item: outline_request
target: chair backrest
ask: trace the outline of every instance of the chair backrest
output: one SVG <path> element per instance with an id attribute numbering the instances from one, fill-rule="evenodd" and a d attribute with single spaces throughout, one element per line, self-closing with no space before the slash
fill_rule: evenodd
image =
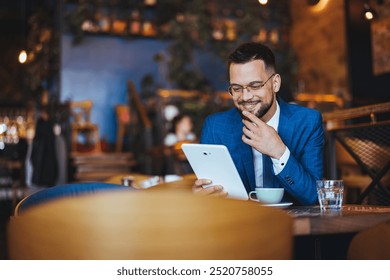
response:
<path id="1" fill-rule="evenodd" d="M 131 120 L 130 109 L 129 111 L 129 106 L 124 104 L 119 104 L 115 106 L 116 117 L 117 121 L 117 135 L 115 151 L 117 152 L 121 152 L 122 151 L 123 141 L 126 131 L 126 127 L 130 124 Z"/>
<path id="2" fill-rule="evenodd" d="M 8 240 L 9 258 L 14 259 L 138 259 L 269 259 L 289 259 L 292 255 L 292 219 L 286 212 L 249 201 L 242 201 L 195 195 L 191 193 L 171 190 L 151 190 L 131 192 L 132 191 L 106 192 L 89 196 L 74 197 L 40 205 L 10 220 L 8 231 Z"/>
<path id="3" fill-rule="evenodd" d="M 332 111 L 344 108 L 345 103 L 343 98 L 337 95 L 333 94 L 310 93 L 299 93 L 295 96 L 295 100 L 297 103 L 307 107 L 315 108 L 322 112 L 325 112 Z"/>
<path id="4" fill-rule="evenodd" d="M 368 260 L 380 260 L 378 259 L 389 260 L 390 258 L 390 221 L 387 221 L 371 228 L 363 231 L 354 236 L 349 246 L 347 257 L 348 259 L 361 260 L 363 259 Z"/>
<path id="5" fill-rule="evenodd" d="M 89 182 L 87 183 L 82 183 L 68 184 L 56 186 L 41 190 L 23 198 L 15 207 L 14 215 L 17 216 L 25 211 L 31 207 L 50 201 L 61 198 L 68 197 L 73 197 L 85 194 L 89 194 L 98 192 L 103 191 L 119 189 L 124 187 L 116 184 L 112 184 L 96 182 Z"/>
<path id="6" fill-rule="evenodd" d="M 380 205 L 389 205 L 390 201 L 390 123 L 388 116 L 390 112 L 390 102 L 383 103 L 342 110 L 330 113 L 323 114 L 323 119 L 330 137 L 330 141 L 337 140 L 341 145 L 351 156 L 365 173 L 371 177 L 372 181 L 365 189 L 356 202 L 358 204 L 362 203 Z"/>
<path id="7" fill-rule="evenodd" d="M 93 101 L 91 100 L 83 100 L 81 101 L 71 101 L 70 105 L 73 118 L 73 122 L 78 124 L 89 123 L 90 123 L 91 117 L 91 112 L 93 105 Z"/>
<path id="8" fill-rule="evenodd" d="M 129 124 L 130 122 L 130 113 L 129 106 L 125 104 L 119 104 L 115 106 L 115 110 L 118 124 Z"/>

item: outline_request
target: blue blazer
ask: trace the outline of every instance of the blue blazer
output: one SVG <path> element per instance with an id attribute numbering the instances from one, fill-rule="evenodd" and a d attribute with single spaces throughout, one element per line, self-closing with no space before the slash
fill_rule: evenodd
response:
<path id="1" fill-rule="evenodd" d="M 279 122 L 278 133 L 285 144 L 291 152 L 289 160 L 283 170 L 277 175 L 275 175 L 272 167 L 272 160 L 267 156 L 264 157 L 264 175 L 265 185 L 276 187 L 283 187 L 285 190 L 285 196 L 283 200 L 305 205 L 310 205 L 314 204 L 318 201 L 316 189 L 316 180 L 321 179 L 323 175 L 323 154 L 324 134 L 321 115 L 318 111 L 297 105 L 293 104 L 289 104 L 278 98 L 278 102 L 280 107 L 280 118 Z M 207 117 L 203 126 L 200 142 L 207 144 L 221 144 L 226 146 L 230 153 L 243 182 L 246 187 L 248 192 L 255 189 L 255 180 L 253 156 L 251 147 L 243 142 L 241 138 L 243 134 L 243 125 L 241 116 L 238 109 L 234 108 L 225 112 L 221 112 L 213 114 Z"/>

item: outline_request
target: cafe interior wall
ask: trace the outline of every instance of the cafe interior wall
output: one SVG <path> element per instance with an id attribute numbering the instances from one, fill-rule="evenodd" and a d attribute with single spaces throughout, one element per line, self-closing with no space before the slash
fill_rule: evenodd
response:
<path id="1" fill-rule="evenodd" d="M 344 0 L 320 0 L 317 5 L 308 5 L 309 1 L 293 0 L 291 7 L 292 26 L 291 27 L 291 45 L 297 57 L 298 63 L 298 79 L 297 92 L 303 92 L 317 94 L 335 94 L 344 98 L 347 102 L 351 100 L 348 83 L 346 35 Z"/>
<path id="2" fill-rule="evenodd" d="M 385 53 L 377 56 L 384 57 L 389 56 L 388 45 L 390 38 L 388 30 L 381 33 L 378 40 L 374 42 L 373 26 L 388 26 L 390 11 L 390 0 L 331 0 L 309 1 L 291 0 L 291 12 L 292 22 L 290 43 L 297 57 L 298 65 L 297 81 L 298 79 L 297 92 L 324 94 L 335 94 L 341 96 L 345 102 L 345 106 L 355 107 L 388 101 L 388 90 L 390 86 L 390 71 L 375 74 L 374 66 L 375 61 L 374 44 L 379 43 Z M 376 17 L 372 22 L 364 19 L 364 6 L 367 2 L 376 12 Z M 309 2 L 318 2 L 317 6 L 309 6 Z"/>
<path id="3" fill-rule="evenodd" d="M 93 108 L 91 114 L 92 122 L 99 124 L 100 137 L 111 143 L 115 142 L 116 128 L 116 120 L 114 108 L 118 104 L 126 104 L 127 100 L 127 80 L 133 81 L 138 91 L 142 77 L 148 73 L 158 77 L 158 69 L 156 63 L 152 60 L 157 50 L 166 48 L 166 43 L 161 41 L 144 39 L 128 41 L 118 38 L 106 36 L 85 36 L 82 42 L 76 46 L 72 44 L 73 39 L 72 35 L 63 34 L 62 38 L 61 67 L 61 97 L 62 101 L 71 100 L 75 101 L 89 99 L 93 100 Z"/>
<path id="4" fill-rule="evenodd" d="M 80 44 L 76 45 L 72 44 L 73 36 L 68 34 L 63 34 L 61 46 L 61 101 L 92 99 L 94 104 L 91 117 L 93 122 L 99 124 L 100 136 L 109 143 L 114 143 L 116 139 L 116 127 L 115 104 L 126 104 L 128 95 L 127 90 L 127 81 L 132 80 L 139 94 L 141 90 L 141 81 L 147 75 L 152 75 L 158 84 L 166 88 L 172 87 L 167 78 L 166 67 L 156 62 L 154 58 L 157 52 L 163 56 L 169 44 L 166 40 L 143 38 L 128 40 L 111 36 L 85 36 Z M 217 90 L 225 90 L 227 86 L 225 64 L 221 59 L 209 53 L 198 53 L 197 58 L 201 70 L 206 76 L 213 77 L 213 87 Z"/>
<path id="5" fill-rule="evenodd" d="M 74 35 L 64 33 L 61 37 L 61 79 L 60 97 L 62 101 L 73 100 L 93 99 L 92 121 L 99 124 L 101 137 L 111 143 L 115 142 L 116 134 L 115 105 L 127 102 L 127 93 L 126 82 L 130 79 L 134 84 L 140 94 L 142 78 L 150 74 L 157 82 L 160 87 L 172 88 L 167 69 L 167 61 L 163 59 L 162 63 L 156 61 L 156 55 L 163 57 L 171 46 L 169 40 L 163 40 L 152 38 L 113 36 L 96 34 L 83 36 L 82 40 L 77 45 L 73 44 Z M 228 85 L 226 63 L 217 55 L 201 50 L 194 53 L 195 67 L 199 67 L 202 76 L 207 77 L 213 91 L 225 91 Z M 274 6 L 289 7 L 279 2 L 274 2 Z M 289 16 L 282 18 L 283 25 L 289 20 Z M 274 13 L 280 15 L 288 14 L 288 8 L 282 13 Z M 259 3 L 252 2 L 252 6 L 259 7 Z M 275 25 L 272 19 L 267 25 Z M 252 22 L 252 26 L 257 26 L 258 22 Z"/>
<path id="6" fill-rule="evenodd" d="M 380 103 L 389 101 L 390 75 L 390 0 L 372 0 L 368 1 L 362 0 L 346 0 L 346 14 L 347 38 L 350 88 L 354 101 L 354 106 Z M 374 14 L 374 18 L 370 21 L 364 19 L 361 7 L 368 3 Z"/>
<path id="7" fill-rule="evenodd" d="M 168 45 L 167 41 L 152 39 L 136 39 L 128 40 L 107 36 L 86 36 L 81 44 L 73 46 L 71 35 L 62 34 L 61 69 L 61 100 L 78 100 L 90 98 L 94 100 L 94 108 L 92 112 L 92 120 L 100 125 L 101 136 L 111 143 L 115 141 L 116 124 L 114 110 L 114 105 L 126 102 L 126 81 L 130 79 L 134 82 L 138 91 L 143 77 L 147 74 L 151 74 L 162 84 L 169 87 L 163 67 L 154 61 L 153 56 L 159 52 L 164 52 Z M 297 59 L 297 83 L 295 93 L 304 92 L 321 94 L 330 93 L 343 97 L 347 104 L 353 99 L 350 89 L 349 65 L 346 26 L 346 0 L 321 0 L 316 6 L 308 5 L 310 1 L 292 0 L 290 7 L 292 23 L 290 33 L 290 42 Z M 224 63 L 214 57 L 206 56 L 200 59 L 202 70 L 211 75 L 219 72 L 221 78 L 226 76 Z M 226 84 L 222 80 L 214 80 L 216 90 L 225 90 Z M 326 4 L 322 9 L 318 9 L 318 4 Z M 202 63 L 211 59 L 214 63 Z"/>

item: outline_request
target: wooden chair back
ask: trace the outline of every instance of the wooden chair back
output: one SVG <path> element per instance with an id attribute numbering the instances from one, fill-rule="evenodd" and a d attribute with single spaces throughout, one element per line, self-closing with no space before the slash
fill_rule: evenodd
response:
<path id="1" fill-rule="evenodd" d="M 387 221 L 371 228 L 358 233 L 356 236 L 354 236 L 349 246 L 347 258 L 355 260 L 380 260 L 390 260 L 390 221 Z"/>
<path id="2" fill-rule="evenodd" d="M 14 259 L 126 259 L 146 260 L 169 259 L 290 259 L 292 255 L 292 218 L 285 212 L 253 202 L 201 196 L 186 192 L 156 189 L 140 191 L 115 191 L 58 200 L 35 207 L 10 220 L 8 231 L 9 258 Z"/>
<path id="3" fill-rule="evenodd" d="M 99 133 L 99 129 L 97 125 L 91 122 L 91 112 L 93 105 L 93 101 L 88 99 L 89 100 L 75 101 L 70 102 L 71 113 L 73 118 L 72 125 L 72 152 L 77 152 L 78 140 L 80 134 L 84 135 L 86 139 L 87 143 L 90 143 L 92 148 L 92 152 L 101 152 L 100 138 Z"/>
<path id="4" fill-rule="evenodd" d="M 126 129 L 130 124 L 130 119 L 131 121 L 129 106 L 124 104 L 119 104 L 115 106 L 116 117 L 117 121 L 117 136 L 115 150 L 117 152 L 122 152 L 123 148 L 123 142 L 126 131 Z"/>
<path id="5" fill-rule="evenodd" d="M 388 116 L 390 112 L 390 102 L 387 102 L 337 111 L 323 114 L 323 120 L 327 130 L 329 151 L 328 154 L 333 155 L 335 152 L 335 140 L 343 147 L 356 162 L 361 169 L 370 177 L 371 181 L 364 189 L 357 200 L 353 203 L 361 204 L 380 205 L 389 205 L 390 201 L 390 171 L 390 121 Z M 336 168 L 335 157 L 332 155 L 330 161 L 334 171 Z M 330 178 L 337 178 L 336 174 L 331 174 Z"/>
<path id="6" fill-rule="evenodd" d="M 73 123 L 80 124 L 90 123 L 91 121 L 91 112 L 93 105 L 93 101 L 91 100 L 83 100 L 81 101 L 73 101 L 70 103 L 71 111 L 73 118 Z"/>
<path id="7" fill-rule="evenodd" d="M 298 93 L 295 97 L 295 101 L 300 104 L 307 107 L 314 108 L 315 108 L 322 112 L 334 111 L 335 110 L 343 109 L 345 105 L 345 102 L 343 98 L 337 95 L 333 94 L 310 93 Z"/>

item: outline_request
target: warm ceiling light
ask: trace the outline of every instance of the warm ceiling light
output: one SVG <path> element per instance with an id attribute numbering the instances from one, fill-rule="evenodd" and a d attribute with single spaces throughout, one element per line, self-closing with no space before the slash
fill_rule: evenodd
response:
<path id="1" fill-rule="evenodd" d="M 313 12 L 319 12 L 326 8 L 327 3 L 328 5 L 329 0 L 308 0 L 308 4 Z"/>
<path id="2" fill-rule="evenodd" d="M 365 19 L 369 21 L 373 20 L 376 16 L 377 15 L 375 10 L 371 8 L 371 6 L 367 3 L 365 3 L 364 6 L 364 15 Z"/>
<path id="3" fill-rule="evenodd" d="M 27 52 L 24 50 L 23 49 L 20 53 L 18 58 L 20 63 L 23 64 L 27 61 Z"/>
<path id="4" fill-rule="evenodd" d="M 373 13 L 370 11 L 365 11 L 365 18 L 368 20 L 372 20 L 374 17 Z"/>
<path id="5" fill-rule="evenodd" d="M 258 1 L 261 5 L 265 5 L 268 4 L 268 0 L 258 0 Z"/>
<path id="6" fill-rule="evenodd" d="M 150 6 L 152 6 L 156 5 L 157 1 L 158 0 L 144 0 L 144 4 Z"/>

